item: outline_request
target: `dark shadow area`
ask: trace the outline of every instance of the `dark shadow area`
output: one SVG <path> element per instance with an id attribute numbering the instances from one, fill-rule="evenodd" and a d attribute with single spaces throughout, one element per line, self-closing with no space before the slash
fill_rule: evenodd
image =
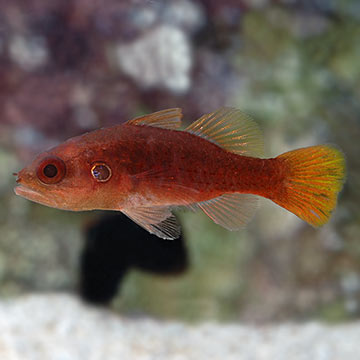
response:
<path id="1" fill-rule="evenodd" d="M 80 261 L 80 295 L 85 301 L 96 304 L 108 304 L 116 294 L 124 277 L 128 271 L 135 268 L 144 271 L 162 275 L 176 275 L 184 273 L 188 267 L 188 258 L 187 251 L 183 237 L 173 240 L 163 240 L 149 233 L 137 225 L 123 214 L 105 215 L 88 227 L 85 232 L 85 242 Z"/>

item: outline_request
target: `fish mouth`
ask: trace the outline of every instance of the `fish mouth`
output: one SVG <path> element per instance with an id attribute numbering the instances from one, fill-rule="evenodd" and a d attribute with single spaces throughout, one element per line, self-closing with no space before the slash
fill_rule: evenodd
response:
<path id="1" fill-rule="evenodd" d="M 26 198 L 30 198 L 36 196 L 40 196 L 42 195 L 38 192 L 27 187 L 23 185 L 19 185 L 14 188 L 14 190 L 15 194 Z"/>
<path id="2" fill-rule="evenodd" d="M 50 194 L 46 194 L 46 195 L 27 186 L 22 184 L 18 184 L 14 189 L 15 194 L 22 197 L 26 199 L 45 206 L 53 207 L 61 209 L 66 209 L 66 208 L 59 204 L 55 198 L 50 196 L 52 195 Z"/>
<path id="3" fill-rule="evenodd" d="M 14 190 L 15 194 L 32 201 L 43 205 L 47 205 L 48 204 L 48 200 L 46 196 L 45 196 L 39 192 L 28 187 L 24 185 L 19 185 L 14 188 Z"/>

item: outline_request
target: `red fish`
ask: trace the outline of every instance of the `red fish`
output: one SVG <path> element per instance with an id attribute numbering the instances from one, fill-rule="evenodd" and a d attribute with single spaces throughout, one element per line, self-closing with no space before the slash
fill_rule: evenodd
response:
<path id="1" fill-rule="evenodd" d="M 256 209 L 257 195 L 268 198 L 314 226 L 320 226 L 326 223 L 336 205 L 337 195 L 344 181 L 345 163 L 343 153 L 331 145 L 322 145 L 299 149 L 285 153 L 275 158 L 262 159 L 263 145 L 260 130 L 254 121 L 240 111 L 232 108 L 223 108 L 203 116 L 183 131 L 179 130 L 182 115 L 180 109 L 175 108 L 161 111 L 131 120 L 121 125 L 93 131 L 71 139 L 37 156 L 31 164 L 19 172 L 15 193 L 28 199 L 55 208 L 77 211 L 100 209 L 121 211 L 142 227 L 164 239 L 172 239 L 179 236 L 180 228 L 171 210 L 176 207 L 200 208 L 216 223 L 230 230 L 237 230 L 247 223 Z"/>

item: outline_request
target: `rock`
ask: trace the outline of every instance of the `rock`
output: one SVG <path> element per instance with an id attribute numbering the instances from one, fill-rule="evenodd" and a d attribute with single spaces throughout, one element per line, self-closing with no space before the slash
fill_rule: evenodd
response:
<path id="1" fill-rule="evenodd" d="M 11 60 L 13 61 L 22 68 L 26 71 L 30 71 L 38 69 L 40 67 L 45 65 L 48 59 L 48 52 L 44 38 L 37 36 L 30 36 L 26 38 L 16 34 L 12 40 L 9 47 Z"/>
<path id="2" fill-rule="evenodd" d="M 192 58 L 190 46 L 188 40 L 183 31 L 173 26 L 167 25 L 162 25 L 150 31 L 142 37 L 129 44 L 122 44 L 117 47 L 116 52 L 116 59 L 118 66 L 124 73 L 132 78 L 141 86 L 147 88 L 161 86 L 175 92 L 184 92 L 188 90 L 190 86 L 190 71 L 192 64 Z"/>
<path id="3" fill-rule="evenodd" d="M 0 302 L 0 358 L 8 360 L 27 359 L 65 360 L 86 359 L 90 360 L 103 359 L 165 360 L 199 359 L 237 359 L 259 359 L 295 360 L 358 359 L 358 341 L 360 334 L 360 322 L 356 323 L 333 326 L 316 323 L 292 324 L 288 323 L 262 326 L 251 325 L 207 323 L 193 326 L 173 321 L 160 321 L 148 318 L 135 318 L 120 316 L 107 310 L 87 307 L 69 295 L 48 294 L 46 295 L 30 295 L 15 299 Z"/>

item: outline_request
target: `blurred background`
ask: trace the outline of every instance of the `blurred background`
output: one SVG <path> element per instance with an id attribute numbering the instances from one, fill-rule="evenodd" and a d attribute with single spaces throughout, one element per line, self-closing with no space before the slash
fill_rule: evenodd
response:
<path id="1" fill-rule="evenodd" d="M 13 298 L 25 293 L 58 291 L 76 294 L 91 302 L 106 304 L 119 313 L 153 316 L 195 322 L 207 320 L 257 322 L 317 319 L 336 322 L 360 318 L 360 162 L 359 153 L 360 121 L 360 2 L 356 0 L 196 0 L 52 0 L 0 1 L 0 298 Z M 138 115 L 172 107 L 182 107 L 186 124 L 224 105 L 237 107 L 253 116 L 263 129 L 267 156 L 272 157 L 290 149 L 321 143 L 335 143 L 345 152 L 348 170 L 346 183 L 331 222 L 317 231 L 266 199 L 251 224 L 243 231 L 229 232 L 214 224 L 202 213 L 178 212 L 183 229 L 183 238 L 172 243 L 140 234 L 122 217 L 105 217 L 101 212 L 73 213 L 44 207 L 15 196 L 13 172 L 18 171 L 38 153 L 71 137 L 101 127 L 122 123 Z"/>

